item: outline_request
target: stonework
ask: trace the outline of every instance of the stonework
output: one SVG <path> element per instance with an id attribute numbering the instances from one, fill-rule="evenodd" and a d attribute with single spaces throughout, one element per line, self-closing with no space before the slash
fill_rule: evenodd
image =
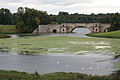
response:
<path id="1" fill-rule="evenodd" d="M 91 32 L 107 32 L 109 27 L 112 25 L 108 24 L 96 23 L 63 23 L 61 24 L 55 24 L 43 25 L 39 25 L 39 27 L 32 32 L 35 33 L 71 33 L 75 28 L 80 27 L 85 27 L 89 29 L 90 29 Z"/>

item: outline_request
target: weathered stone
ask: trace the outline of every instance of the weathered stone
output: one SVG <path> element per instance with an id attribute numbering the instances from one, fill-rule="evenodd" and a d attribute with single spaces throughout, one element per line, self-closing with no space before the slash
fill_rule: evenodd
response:
<path id="1" fill-rule="evenodd" d="M 112 25 L 108 24 L 96 23 L 63 23 L 61 24 L 55 24 L 43 25 L 39 25 L 39 27 L 32 32 L 35 33 L 71 33 L 75 28 L 80 27 L 85 27 L 89 29 L 90 29 L 91 32 L 107 32 L 109 27 Z"/>

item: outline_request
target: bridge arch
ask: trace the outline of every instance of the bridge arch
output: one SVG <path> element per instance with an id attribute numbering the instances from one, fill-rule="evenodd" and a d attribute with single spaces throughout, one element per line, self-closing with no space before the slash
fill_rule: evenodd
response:
<path id="1" fill-rule="evenodd" d="M 53 29 L 52 33 L 53 31 L 53 33 L 57 33 L 57 29 Z"/>
<path id="2" fill-rule="evenodd" d="M 70 32 L 72 32 L 76 29 L 79 28 L 84 29 L 88 29 L 91 33 L 90 29 L 84 26 L 76 26 L 72 28 Z"/>
<path id="3" fill-rule="evenodd" d="M 100 29 L 98 27 L 94 27 L 93 30 L 95 32 L 100 32 Z"/>
<path id="4" fill-rule="evenodd" d="M 69 33 L 73 32 L 74 29 L 84 27 L 84 28 L 88 28 L 91 32 L 107 32 L 109 27 L 112 25 L 109 24 L 95 23 L 63 23 L 59 24 L 53 24 L 43 25 L 39 25 L 39 27 L 32 32 L 35 33 L 41 33 L 45 32 L 49 33 L 47 32 L 56 33 Z"/>

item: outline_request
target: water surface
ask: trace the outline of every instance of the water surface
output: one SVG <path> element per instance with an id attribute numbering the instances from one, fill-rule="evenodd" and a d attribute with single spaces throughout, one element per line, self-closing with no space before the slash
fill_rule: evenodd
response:
<path id="1" fill-rule="evenodd" d="M 39 73 L 43 74 L 47 73 L 60 72 L 75 72 L 87 74 L 96 75 L 108 75 L 112 73 L 112 72 L 116 70 L 116 69 L 113 68 L 113 65 L 112 56 L 106 55 L 97 54 L 79 55 L 61 55 L 63 54 L 54 55 L 54 52 L 52 55 L 52 53 L 48 55 L 39 55 L 35 56 L 21 55 L 17 55 L 16 52 L 13 51 L 11 52 L 0 51 L 0 69 L 3 70 L 15 70 L 24 72 L 33 73 L 37 71 Z M 67 33 L 62 34 L 54 33 L 56 34 L 51 33 L 41 34 L 35 37 L 50 36 L 70 36 L 85 37 L 89 37 L 84 34 L 90 33 L 90 30 L 86 28 L 77 28 L 72 32 L 74 33 L 65 34 Z M 11 38 L 24 37 L 34 37 L 32 36 L 27 36 L 11 35 Z"/>
<path id="2" fill-rule="evenodd" d="M 74 29 L 72 33 L 43 33 L 33 37 L 37 37 L 48 36 L 69 36 L 82 37 L 90 37 L 85 35 L 86 34 L 87 34 L 91 32 L 88 28 L 77 28 L 75 29 Z M 23 36 L 19 35 L 11 35 L 11 38 L 24 37 L 32 37 L 34 36 L 29 36 L 21 35 Z"/>
<path id="3" fill-rule="evenodd" d="M 7 55 L 0 55 L 0 69 L 3 70 L 15 70 L 24 72 L 33 73 L 36 71 L 39 73 L 43 74 L 47 73 L 60 72 L 74 72 L 87 74 L 98 75 L 107 75 L 113 73 L 111 72 L 115 70 L 114 68 L 113 70 L 111 58 L 113 57 L 109 56 L 101 55 L 96 55 L 92 56 L 88 55 L 84 56 L 86 55 L 72 56 L 59 56 L 43 55 L 34 56 L 18 55 L 9 55 L 5 54 Z M 96 62 L 100 60 L 107 60 L 103 62 Z"/>

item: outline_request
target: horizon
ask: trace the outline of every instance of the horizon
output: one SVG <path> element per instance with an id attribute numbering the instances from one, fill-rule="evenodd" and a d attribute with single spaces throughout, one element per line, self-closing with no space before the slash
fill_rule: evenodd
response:
<path id="1" fill-rule="evenodd" d="M 71 14 L 76 13 L 83 14 L 87 14 L 96 13 L 94 14 L 103 13 L 103 14 L 110 13 L 116 13 L 118 12 L 119 14 L 120 10 L 120 4 L 119 6 L 120 1 L 118 0 L 73 0 L 75 1 L 65 0 L 66 1 L 62 0 L 48 0 L 50 1 L 44 0 L 1 0 L 0 3 L 1 3 L 0 8 L 4 8 L 11 9 L 9 10 L 13 13 L 17 12 L 17 8 L 20 7 L 25 7 L 32 8 L 43 11 L 47 11 L 48 14 L 53 14 L 55 15 L 59 13 L 59 11 L 68 12 Z"/>

